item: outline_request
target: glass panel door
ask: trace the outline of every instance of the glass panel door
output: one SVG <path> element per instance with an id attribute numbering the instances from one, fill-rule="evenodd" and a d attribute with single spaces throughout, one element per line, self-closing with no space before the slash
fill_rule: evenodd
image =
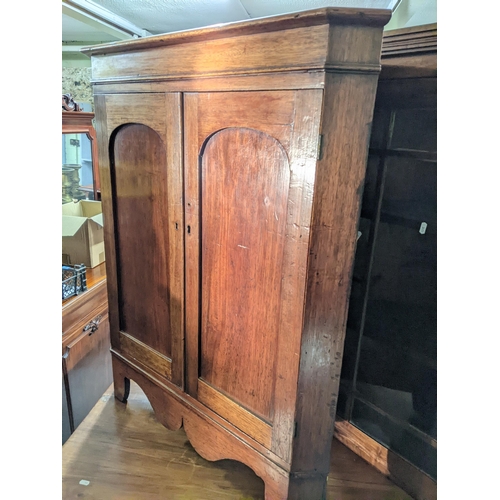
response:
<path id="1" fill-rule="evenodd" d="M 436 341 L 437 337 L 437 214 L 436 107 L 406 107 L 402 110 L 388 106 L 379 108 L 375 114 L 363 203 L 362 207 L 347 329 L 338 411 L 339 415 L 382 444 L 406 459 L 433 478 L 437 479 L 437 427 L 436 423 L 437 371 Z"/>

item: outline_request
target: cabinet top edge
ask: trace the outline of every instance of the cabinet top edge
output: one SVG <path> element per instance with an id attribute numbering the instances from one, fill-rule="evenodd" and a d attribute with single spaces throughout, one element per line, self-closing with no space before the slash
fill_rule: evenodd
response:
<path id="1" fill-rule="evenodd" d="M 391 19 L 392 11 L 385 9 L 371 9 L 337 8 L 328 7 L 319 9 L 303 11 L 276 16 L 272 16 L 215 25 L 199 28 L 151 36 L 125 41 L 119 41 L 81 48 L 81 52 L 89 56 L 113 53 L 119 53 L 161 46 L 165 46 L 241 35 L 284 30 L 293 28 L 326 24 L 335 25 L 351 25 L 377 27 L 383 27 Z"/>

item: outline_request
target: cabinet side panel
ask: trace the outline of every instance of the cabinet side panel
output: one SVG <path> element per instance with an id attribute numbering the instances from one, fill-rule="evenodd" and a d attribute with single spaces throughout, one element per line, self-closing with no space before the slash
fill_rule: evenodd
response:
<path id="1" fill-rule="evenodd" d="M 329 458 L 337 400 L 352 270 L 361 197 L 363 189 L 368 149 L 368 142 L 377 83 L 377 75 L 328 74 L 327 79 L 322 127 L 323 137 L 323 156 L 317 165 L 314 194 L 307 281 L 305 314 L 302 341 L 297 406 L 297 435 L 294 442 L 292 470 L 294 474 L 318 474 L 326 476 L 329 470 Z"/>
<path id="2" fill-rule="evenodd" d="M 290 171 L 286 153 L 276 140 L 265 133 L 245 128 L 227 128 L 216 134 L 209 140 L 202 157 L 202 267 L 201 376 L 208 382 L 265 419 L 272 419 L 272 395 L 275 366 L 277 337 L 279 326 L 281 277 Z"/>
<path id="3" fill-rule="evenodd" d="M 166 148 L 159 136 L 153 129 L 141 124 L 127 124 L 118 130 L 111 141 L 111 173 L 113 179 L 117 257 L 120 330 L 129 334 L 164 355 L 171 357 L 170 313 L 169 266 L 167 257 L 169 253 L 170 228 L 168 226 L 168 184 L 166 162 Z"/>

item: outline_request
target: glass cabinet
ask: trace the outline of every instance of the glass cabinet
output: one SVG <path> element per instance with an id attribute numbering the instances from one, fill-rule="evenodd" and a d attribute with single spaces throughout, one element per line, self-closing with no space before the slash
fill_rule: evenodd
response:
<path id="1" fill-rule="evenodd" d="M 353 275 L 338 407 L 338 415 L 433 479 L 437 482 L 437 145 L 436 141 L 437 107 L 435 97 L 435 79 L 428 78 L 399 84 L 399 94 L 394 93 L 395 83 L 381 80 L 375 110 Z"/>

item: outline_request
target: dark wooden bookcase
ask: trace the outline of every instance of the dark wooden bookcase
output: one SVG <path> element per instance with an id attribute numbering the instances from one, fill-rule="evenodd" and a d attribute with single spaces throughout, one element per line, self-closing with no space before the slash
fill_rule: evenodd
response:
<path id="1" fill-rule="evenodd" d="M 385 32 L 382 50 L 382 67 L 377 94 L 359 227 L 361 233 L 357 245 L 348 317 L 338 410 L 337 437 L 389 476 L 416 498 L 429 500 L 436 497 L 437 465 L 437 130 L 437 25 L 430 25 Z"/>

